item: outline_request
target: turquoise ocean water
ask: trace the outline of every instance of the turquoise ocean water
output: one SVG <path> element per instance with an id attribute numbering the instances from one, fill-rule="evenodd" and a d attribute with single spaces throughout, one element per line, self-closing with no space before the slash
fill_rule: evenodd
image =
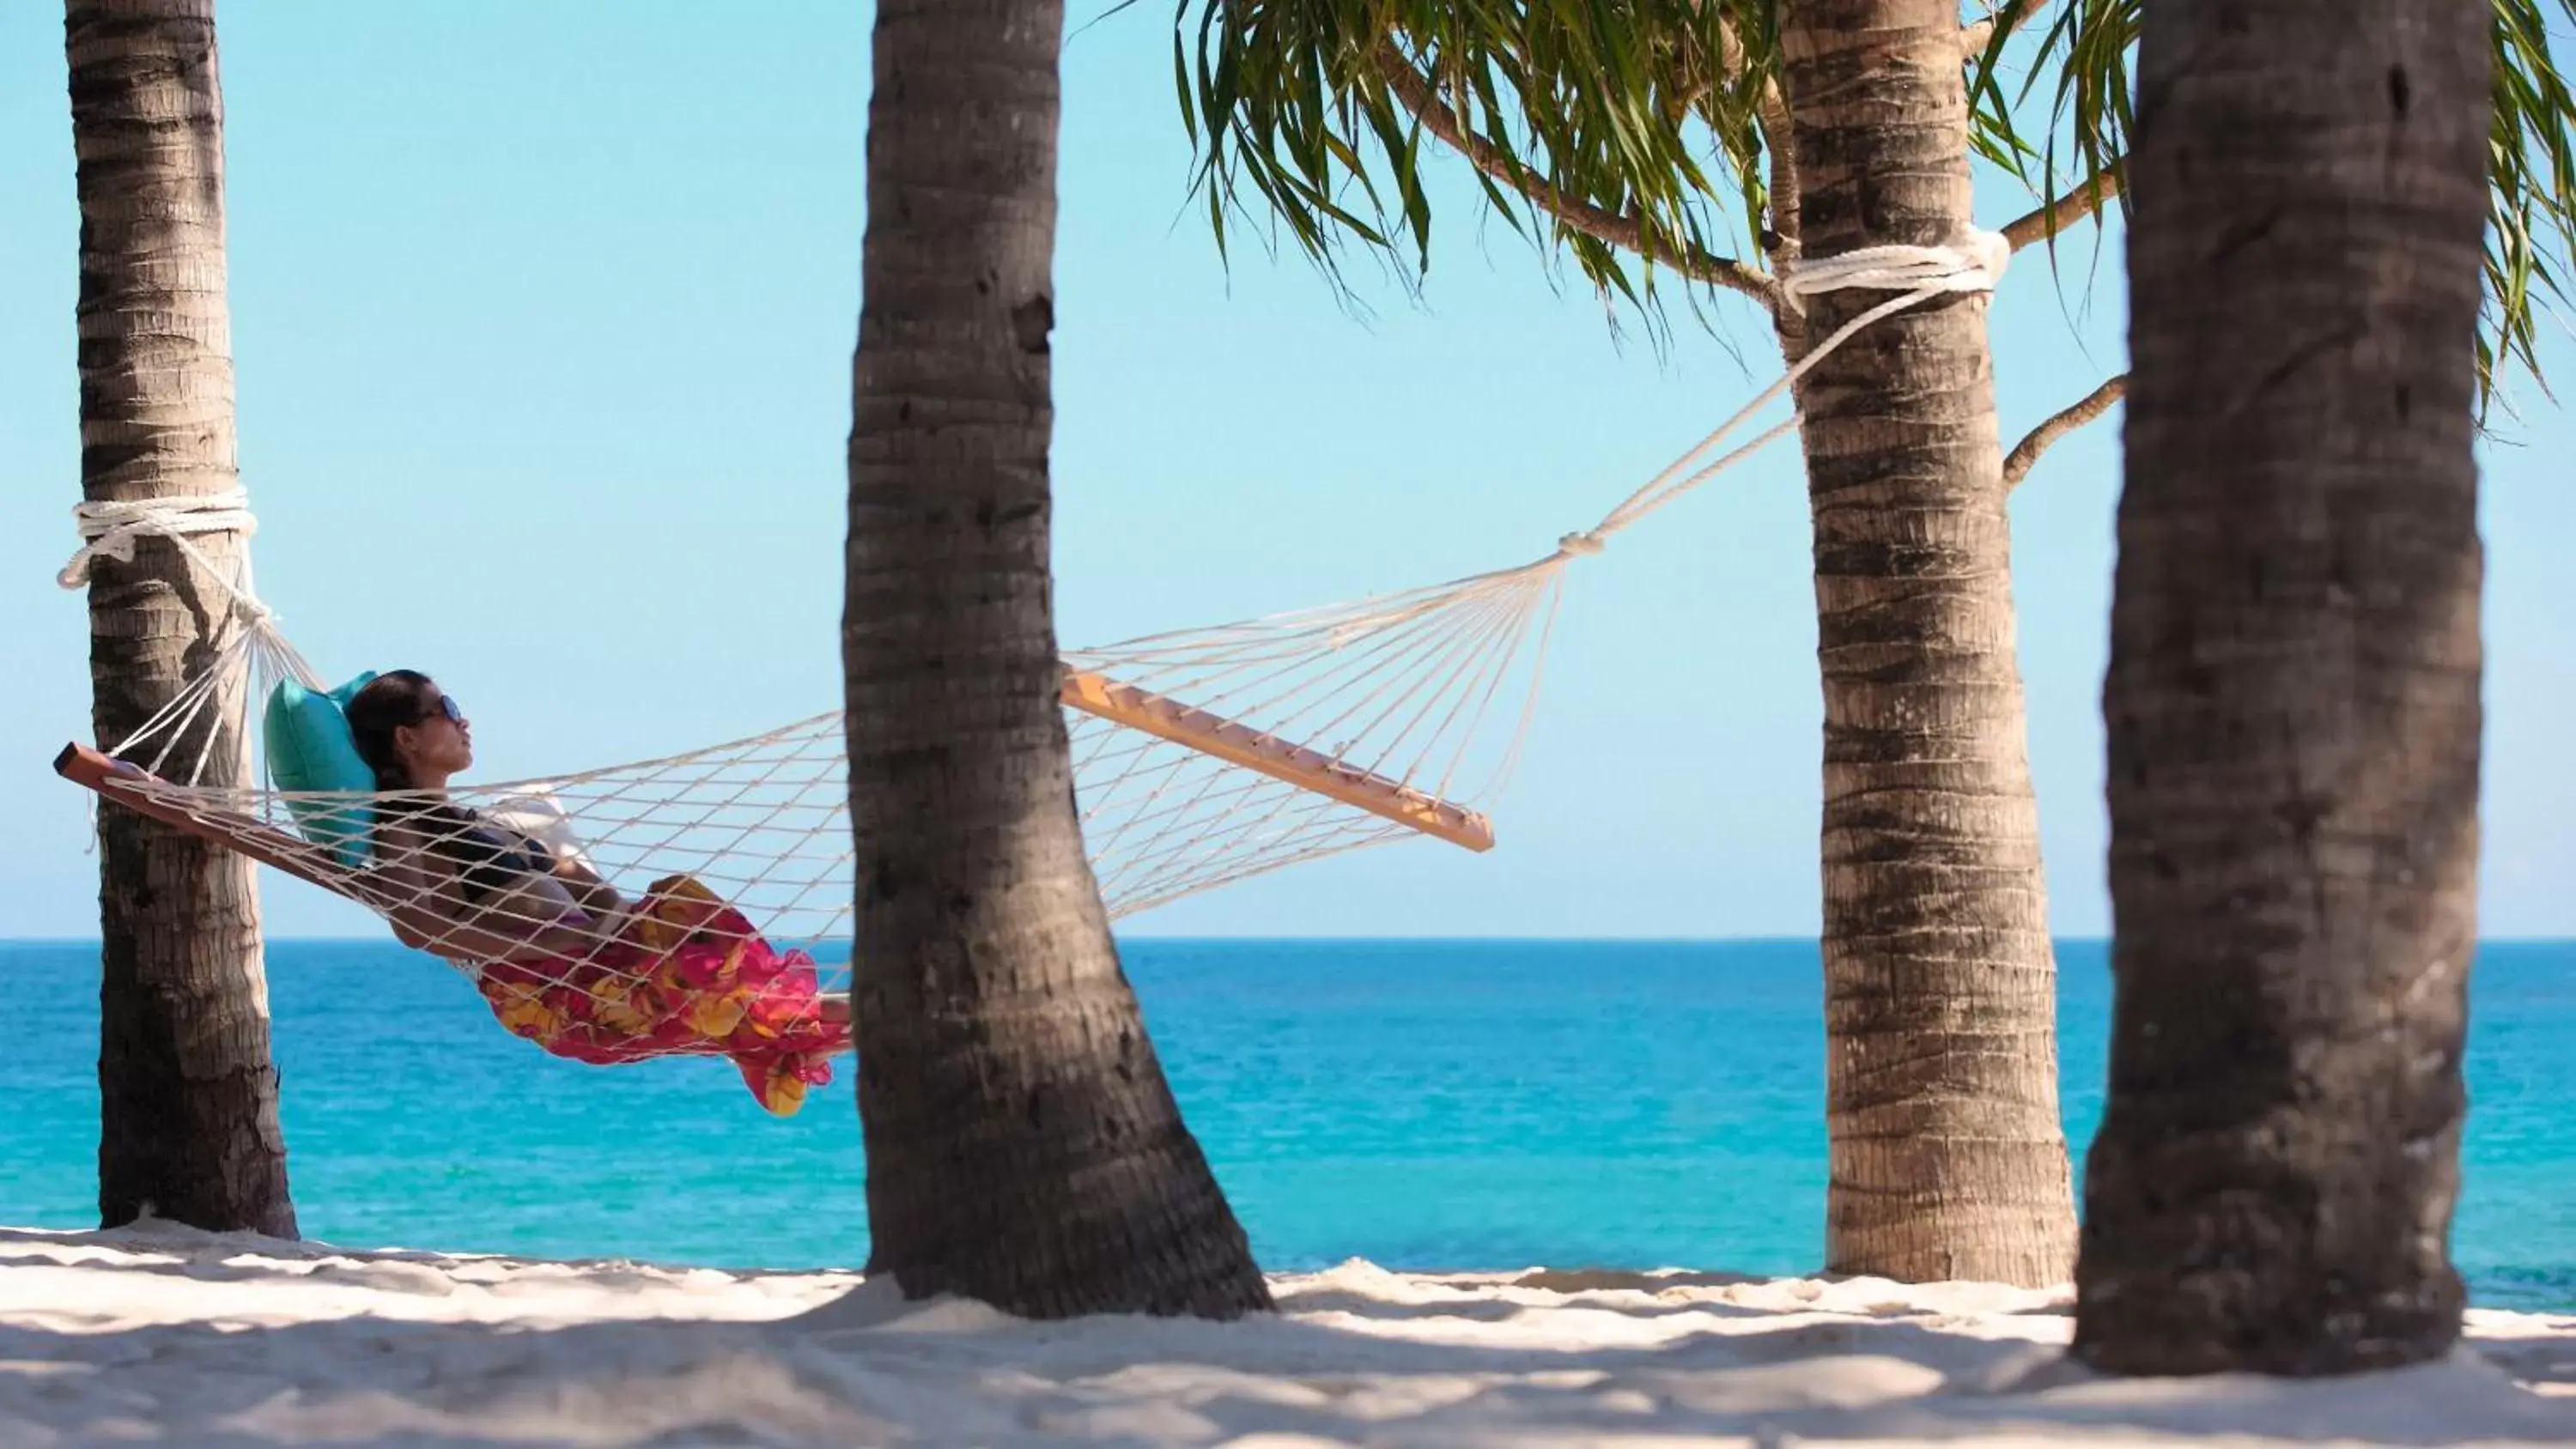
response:
<path id="1" fill-rule="evenodd" d="M 1824 1183 L 1819 966 L 1813 943 L 1279 942 L 1128 941 L 1124 954 L 1176 1092 L 1268 1268 L 1311 1268 L 1359 1255 L 1390 1267 L 1673 1266 L 1800 1274 L 1820 1266 Z M 600 1070 L 557 1061 L 503 1034 L 459 976 L 391 944 L 294 942 L 271 947 L 270 975 L 294 1196 L 307 1235 L 336 1243 L 750 1266 L 858 1265 L 866 1255 L 859 1135 L 846 1071 L 787 1122 L 764 1117 L 728 1066 L 688 1060 Z M 2576 982 L 2576 942 L 2487 946 L 2474 974 L 2466 1180 L 2454 1248 L 2481 1304 L 2576 1309 Z M 0 943 L 0 990 L 14 1007 L 12 1043 L 0 1056 L 0 1223 L 71 1228 L 93 1226 L 97 956 L 93 946 Z M 2061 944 L 2066 1123 L 2079 1151 L 2098 1116 L 2108 1004 L 2105 946 Z"/>

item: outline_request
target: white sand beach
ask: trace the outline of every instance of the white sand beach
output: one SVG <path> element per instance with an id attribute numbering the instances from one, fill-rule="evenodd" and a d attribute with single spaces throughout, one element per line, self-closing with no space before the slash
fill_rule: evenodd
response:
<path id="1" fill-rule="evenodd" d="M 2103 1380 L 2067 1364 L 2068 1295 L 1996 1287 L 1555 1270 L 1503 1275 L 1392 1273 L 1361 1262 L 1275 1278 L 1280 1314 L 1230 1325 L 1129 1317 L 1029 1324 L 962 1301 L 910 1303 L 852 1273 L 744 1273 L 399 1251 L 357 1251 L 152 1225 L 108 1234 L 0 1230 L 0 1444 L 15 1449 L 78 1445 L 565 1445 L 598 1446 L 1112 1443 L 1126 1445 L 1793 1445 L 2488 1445 L 2576 1443 L 2576 1317 L 2473 1311 L 2468 1345 L 2438 1365 L 2337 1381 Z"/>

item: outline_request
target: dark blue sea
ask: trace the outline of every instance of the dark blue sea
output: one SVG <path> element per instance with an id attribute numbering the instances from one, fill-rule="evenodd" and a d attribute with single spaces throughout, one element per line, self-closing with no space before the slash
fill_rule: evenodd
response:
<path id="1" fill-rule="evenodd" d="M 1175 1091 L 1268 1268 L 1312 1268 L 1357 1255 L 1391 1267 L 1668 1266 L 1802 1274 L 1820 1266 L 1825 1178 L 1819 962 L 1813 942 L 1138 941 L 1124 952 Z M 682 1060 L 603 1070 L 557 1061 L 501 1032 L 463 979 L 425 957 L 375 943 L 286 942 L 272 946 L 269 968 L 294 1197 L 307 1235 L 335 1243 L 779 1268 L 860 1264 L 867 1251 L 859 1135 L 847 1073 L 784 1122 L 761 1114 L 728 1065 Z M 2576 1310 L 2576 942 L 2487 945 L 2476 966 L 2468 1072 L 2473 1096 L 2454 1252 L 2483 1305 Z M 11 1039 L 0 1064 L 0 1223 L 69 1228 L 94 1226 L 96 947 L 0 943 L 0 998 L 11 1003 Z M 2109 1000 L 2104 944 L 2061 944 L 2064 1112 L 2078 1152 L 2098 1117 Z"/>

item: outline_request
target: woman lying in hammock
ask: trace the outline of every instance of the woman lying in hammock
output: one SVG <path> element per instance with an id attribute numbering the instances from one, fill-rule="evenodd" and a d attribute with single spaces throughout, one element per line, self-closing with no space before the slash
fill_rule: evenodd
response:
<path id="1" fill-rule="evenodd" d="M 782 1116 L 798 1110 L 808 1087 L 830 1081 L 828 1056 L 848 1041 L 848 998 L 820 993 L 813 960 L 801 950 L 773 950 L 741 913 L 690 876 L 665 876 L 632 903 L 582 861 L 450 800 L 447 783 L 473 763 L 470 723 L 454 700 L 424 674 L 400 669 L 378 676 L 350 698 L 345 712 L 354 743 L 382 790 L 370 839 L 375 880 L 387 895 L 440 923 L 435 934 L 397 921 L 396 933 L 407 944 L 470 965 L 488 1003 L 506 1028 L 560 1056 L 604 1065 L 681 1052 L 730 1056 L 765 1109 Z"/>

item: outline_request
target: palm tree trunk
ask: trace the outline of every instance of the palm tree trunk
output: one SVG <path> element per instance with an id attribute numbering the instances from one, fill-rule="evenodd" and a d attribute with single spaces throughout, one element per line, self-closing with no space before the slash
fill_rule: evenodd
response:
<path id="1" fill-rule="evenodd" d="M 2145 15 L 2131 184 L 2132 377 L 2106 712 L 2117 987 L 2107 1114 L 2088 1161 L 2075 1351 L 2095 1365 L 2127 1372 L 2339 1372 L 2436 1358 L 2458 1336 L 2463 1290 L 2445 1255 L 2465 1101 L 2460 1067 L 2475 919 L 2481 656 L 2473 396 L 2489 109 L 2489 8 L 2443 0 L 2159 0 Z"/>
<path id="2" fill-rule="evenodd" d="M 223 217 L 220 104 L 212 0 L 69 0 L 65 21 L 81 224 L 78 321 L 83 490 L 89 500 L 131 500 L 228 491 L 236 482 Z M 100 811 L 102 982 L 100 1213 L 110 1227 L 148 1212 L 204 1228 L 296 1236 L 273 1068 L 255 881 L 249 861 L 124 810 Z M 165 541 L 143 540 L 130 564 L 97 560 L 90 592 L 94 730 L 101 741 L 123 740 L 203 668 L 230 618 L 228 596 Z M 209 748 L 208 783 L 247 783 L 247 762 L 234 720 L 225 716 L 182 745 L 184 758 Z M 209 535 L 196 545 L 217 567 L 231 569 L 246 543 L 234 535 Z"/>
<path id="3" fill-rule="evenodd" d="M 2055 980 L 2016 658 L 2008 524 L 1983 296 L 1956 296 L 1878 322 L 1807 373 L 1798 390 L 1812 510 L 1824 714 L 1823 947 L 1828 1005 L 1829 1270 L 1915 1280 L 1977 1278 L 2033 1285 L 2064 1281 L 2075 1230 L 2055 1078 Z M 1797 182 L 1794 232 L 1810 259 L 1880 243 L 1962 242 L 1971 224 L 1967 105 L 1953 0 L 1794 0 L 1781 10 L 1781 42 Z M 1805 325 L 1782 328 L 1791 355 L 1886 295 L 1839 291 L 1809 300 Z"/>
<path id="4" fill-rule="evenodd" d="M 858 923 L 854 1008 L 874 1271 L 890 1272 L 908 1295 L 958 1292 L 1031 1317 L 1126 1311 L 1230 1316 L 1270 1304 L 1245 1238 L 1172 1097 L 1117 956 L 1079 832 L 1062 711 L 1049 570 L 1052 281 L 1062 0 L 880 0 L 875 28 L 862 315 L 856 364 L 844 642 Z"/>

